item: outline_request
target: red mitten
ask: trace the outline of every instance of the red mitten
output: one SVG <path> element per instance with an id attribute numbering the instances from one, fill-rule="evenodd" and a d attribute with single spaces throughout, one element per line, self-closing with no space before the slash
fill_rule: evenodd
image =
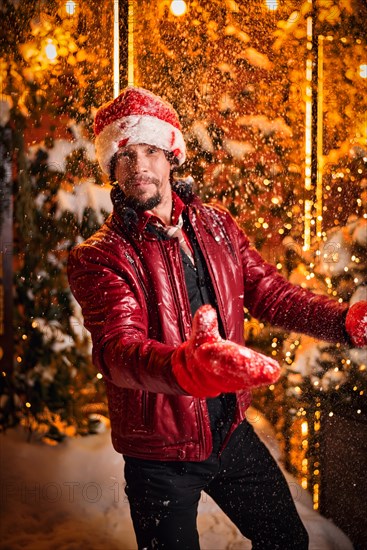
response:
<path id="1" fill-rule="evenodd" d="M 210 305 L 200 307 L 194 318 L 192 334 L 189 340 L 180 346 L 174 353 L 172 357 L 173 372 L 180 386 L 191 395 L 198 397 L 214 397 L 223 392 L 232 392 L 273 383 L 279 378 L 280 370 L 279 364 L 274 360 L 250 349 L 227 340 L 223 340 L 219 333 L 216 312 Z"/>
<path id="2" fill-rule="evenodd" d="M 361 301 L 352 305 L 349 309 L 347 314 L 345 323 L 346 329 L 354 346 L 359 347 L 367 346 L 367 301 Z"/>

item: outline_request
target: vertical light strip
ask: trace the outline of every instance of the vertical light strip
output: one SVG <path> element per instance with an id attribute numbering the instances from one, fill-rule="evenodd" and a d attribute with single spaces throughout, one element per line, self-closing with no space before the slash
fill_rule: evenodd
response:
<path id="1" fill-rule="evenodd" d="M 115 98 L 119 95 L 120 91 L 120 77 L 119 64 L 120 66 L 119 51 L 119 0 L 114 0 L 113 23 L 113 97 Z"/>
<path id="2" fill-rule="evenodd" d="M 322 237 L 323 202 L 323 169 L 324 165 L 323 150 L 323 69 L 324 47 L 324 37 L 321 35 L 318 36 L 318 76 L 317 111 L 317 173 L 316 196 L 316 231 L 317 239 L 321 239 Z"/>
<path id="3" fill-rule="evenodd" d="M 306 82 L 305 105 L 305 184 L 304 182 L 306 192 L 310 191 L 312 187 L 311 172 L 312 150 L 312 31 L 312 17 L 308 17 L 306 22 L 307 26 L 307 49 L 309 53 L 306 62 Z M 306 251 L 310 249 L 311 243 L 312 202 L 312 201 L 306 198 L 304 204 L 304 244 L 303 249 Z"/>
<path id="4" fill-rule="evenodd" d="M 312 201 L 308 199 L 306 199 L 304 205 L 304 243 L 303 250 L 306 251 L 310 250 L 311 242 L 311 231 L 312 209 Z"/>
<path id="5" fill-rule="evenodd" d="M 134 86 L 134 0 L 129 0 L 128 3 L 128 86 Z"/>
<path id="6" fill-rule="evenodd" d="M 311 85 L 312 77 L 312 60 L 307 58 L 306 65 L 306 83 L 305 106 L 305 188 L 307 191 L 311 190 L 312 185 L 311 174 L 312 146 L 312 83 Z"/>

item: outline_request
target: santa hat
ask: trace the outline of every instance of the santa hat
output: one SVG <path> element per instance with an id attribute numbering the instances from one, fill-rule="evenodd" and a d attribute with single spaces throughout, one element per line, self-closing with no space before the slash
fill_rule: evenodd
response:
<path id="1" fill-rule="evenodd" d="M 172 153 L 180 166 L 185 160 L 186 156 L 184 139 L 181 130 L 181 126 L 176 112 L 170 104 L 151 92 L 142 88 L 134 87 L 127 87 L 118 97 L 98 109 L 95 118 L 94 129 L 96 138 L 95 143 L 97 159 L 102 169 L 106 174 L 110 175 L 110 161 L 120 147 L 136 144 L 148 144 Z"/>

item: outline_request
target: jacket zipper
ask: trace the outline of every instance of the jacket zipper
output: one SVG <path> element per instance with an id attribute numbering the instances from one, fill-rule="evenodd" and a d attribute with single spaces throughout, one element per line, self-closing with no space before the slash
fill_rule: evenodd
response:
<path id="1" fill-rule="evenodd" d="M 200 398 L 195 405 L 198 411 L 198 418 L 199 422 L 198 422 L 200 434 L 200 438 L 203 443 L 203 448 L 199 457 L 199 460 L 202 460 L 206 458 L 207 452 L 208 441 L 205 435 L 205 430 L 204 423 L 205 425 L 204 416 L 204 408 L 207 408 L 206 399 Z"/>
<path id="2" fill-rule="evenodd" d="M 146 299 L 148 302 L 148 293 L 144 282 L 140 274 L 137 266 L 135 261 L 127 251 L 125 251 L 125 255 L 130 264 L 134 270 L 135 273 L 140 284 Z"/>
<path id="3" fill-rule="evenodd" d="M 143 391 L 142 398 L 142 412 L 143 426 L 146 426 L 147 428 L 148 422 L 148 406 L 147 402 L 148 400 L 148 396 L 146 391 Z"/>
<path id="4" fill-rule="evenodd" d="M 186 338 L 185 330 L 182 318 L 182 313 L 178 310 L 177 305 L 180 302 L 177 290 L 175 285 L 173 285 L 171 281 L 174 280 L 174 275 L 171 268 L 170 264 L 166 257 L 166 252 L 163 245 L 161 241 L 157 241 L 161 249 L 162 257 L 166 265 L 167 271 L 169 274 L 170 281 L 174 299 L 174 303 L 176 307 L 177 317 L 179 321 L 180 332 L 183 342 Z M 177 242 L 177 247 L 179 246 Z"/>

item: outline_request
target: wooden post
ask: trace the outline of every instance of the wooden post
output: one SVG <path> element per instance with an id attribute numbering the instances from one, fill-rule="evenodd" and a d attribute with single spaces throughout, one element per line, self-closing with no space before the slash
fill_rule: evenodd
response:
<path id="1" fill-rule="evenodd" d="M 13 302 L 12 298 L 13 278 L 12 258 L 13 252 L 13 217 L 12 194 L 12 159 L 11 152 L 12 132 L 10 127 L 0 127 L 0 240 L 0 363 L 2 376 L 8 376 L 12 373 L 13 361 L 13 319 L 12 312 Z"/>
<path id="2" fill-rule="evenodd" d="M 120 88 L 124 88 L 128 85 L 129 81 L 128 74 L 128 43 L 129 25 L 128 21 L 129 11 L 129 4 L 127 0 L 119 0 L 119 8 L 118 12 L 119 26 L 119 56 L 120 78 Z"/>

